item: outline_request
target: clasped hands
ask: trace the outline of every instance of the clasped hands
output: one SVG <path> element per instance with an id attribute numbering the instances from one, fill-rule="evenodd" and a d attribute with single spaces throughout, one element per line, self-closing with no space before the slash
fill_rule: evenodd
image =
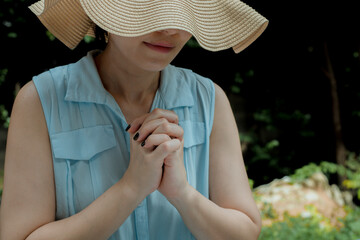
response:
<path id="1" fill-rule="evenodd" d="M 157 109 L 136 119 L 130 124 L 127 130 L 130 135 L 130 161 L 129 166 L 124 176 L 128 185 L 133 189 L 138 196 L 144 198 L 155 190 L 159 190 L 168 200 L 179 198 L 186 190 L 188 186 L 183 158 L 183 149 L 184 143 L 183 136 L 184 132 L 178 123 L 178 116 L 172 111 L 160 109 Z"/>

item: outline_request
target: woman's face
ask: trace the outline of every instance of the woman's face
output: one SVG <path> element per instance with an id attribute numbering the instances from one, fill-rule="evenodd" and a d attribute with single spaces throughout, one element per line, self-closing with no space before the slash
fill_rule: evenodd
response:
<path id="1" fill-rule="evenodd" d="M 166 30 L 158 31 L 136 37 L 123 37 L 112 34 L 109 35 L 109 40 L 108 47 L 121 59 L 122 63 L 128 65 L 133 69 L 139 68 L 146 71 L 160 71 L 166 67 L 176 56 L 190 38 L 191 34 L 185 31 L 176 29 L 168 29 Z"/>

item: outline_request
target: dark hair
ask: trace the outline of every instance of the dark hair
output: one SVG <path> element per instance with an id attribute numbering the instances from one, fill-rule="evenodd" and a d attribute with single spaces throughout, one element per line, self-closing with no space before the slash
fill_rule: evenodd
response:
<path id="1" fill-rule="evenodd" d="M 95 24 L 94 30 L 96 43 L 98 44 L 95 44 L 99 46 L 97 47 L 101 49 L 105 49 L 105 48 L 107 44 L 108 32 L 96 25 Z"/>

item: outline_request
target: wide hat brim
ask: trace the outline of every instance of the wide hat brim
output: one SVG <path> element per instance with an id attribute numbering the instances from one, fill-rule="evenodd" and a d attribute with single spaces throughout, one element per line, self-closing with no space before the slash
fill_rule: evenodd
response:
<path id="1" fill-rule="evenodd" d="M 29 7 L 52 34 L 70 48 L 75 48 L 85 35 L 93 35 L 93 28 L 95 24 L 107 31 L 114 34 L 127 37 L 137 37 L 155 31 L 167 29 L 179 29 L 187 31 L 193 35 L 202 48 L 212 51 L 218 51 L 231 48 L 237 53 L 244 49 L 260 36 L 267 26 L 268 20 L 246 4 L 238 0 L 79 0 L 42 0 Z"/>

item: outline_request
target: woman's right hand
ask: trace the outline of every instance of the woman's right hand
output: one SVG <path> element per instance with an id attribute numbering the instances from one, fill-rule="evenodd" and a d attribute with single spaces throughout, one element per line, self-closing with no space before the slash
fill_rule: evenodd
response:
<path id="1" fill-rule="evenodd" d="M 131 128 L 127 129 L 130 135 L 130 161 L 129 166 L 122 179 L 136 195 L 143 199 L 158 188 L 162 179 L 164 158 L 178 150 L 181 146 L 181 139 L 176 138 L 177 135 L 182 138 L 183 131 L 179 133 L 177 116 L 174 112 L 160 109 L 156 109 L 152 112 L 144 115 L 134 120 L 131 124 Z M 173 126 L 167 129 L 163 128 L 168 125 Z M 145 142 L 144 141 L 146 138 L 146 146 L 144 147 Z"/>

